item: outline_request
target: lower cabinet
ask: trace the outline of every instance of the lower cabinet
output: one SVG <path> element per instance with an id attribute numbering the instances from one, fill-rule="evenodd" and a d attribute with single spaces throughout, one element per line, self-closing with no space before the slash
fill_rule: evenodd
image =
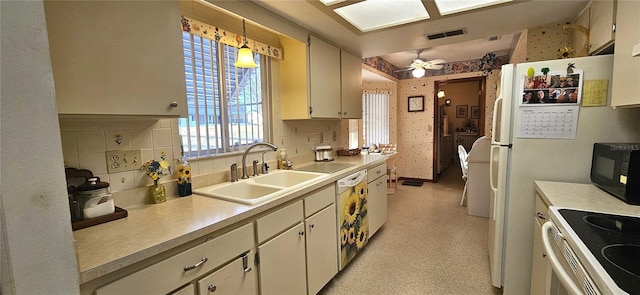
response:
<path id="1" fill-rule="evenodd" d="M 549 294 L 550 290 L 549 288 L 551 277 L 551 272 L 547 270 L 547 262 L 545 258 L 546 256 L 542 240 L 542 226 L 547 220 L 547 214 L 548 206 L 540 196 L 536 194 L 536 201 L 534 221 L 533 251 L 532 256 L 531 288 L 530 293 L 532 295 L 545 294 Z"/>
<path id="2" fill-rule="evenodd" d="M 387 219 L 387 190 L 386 183 L 387 179 L 386 170 L 386 164 L 383 164 L 368 170 L 368 187 L 367 185 L 368 192 L 367 196 L 368 204 L 369 231 L 369 235 L 372 236 L 380 229 Z"/>
<path id="3" fill-rule="evenodd" d="M 206 239 L 203 243 L 181 252 L 96 289 L 94 293 L 98 295 L 111 294 L 166 294 L 182 286 L 207 275 L 213 270 L 223 266 L 228 262 L 251 250 L 254 246 L 254 233 L 252 224 L 247 224 L 239 228 L 214 238 Z M 253 276 L 254 278 L 244 278 L 250 280 L 255 278 L 255 272 L 245 273 L 241 268 L 235 270 L 238 276 Z M 185 292 L 182 288 L 178 294 L 189 294 L 187 285 Z"/>
<path id="4" fill-rule="evenodd" d="M 332 203 L 330 206 L 313 215 L 305 220 L 307 232 L 306 237 L 306 251 L 308 294 L 317 294 L 322 288 L 326 284 L 333 278 L 338 271 L 338 252 L 336 211 L 335 204 Z M 333 196 L 333 185 L 331 192 Z"/>
<path id="5" fill-rule="evenodd" d="M 305 244 L 305 237 L 304 224 L 300 222 L 293 227 L 263 244 L 258 247 L 259 254 L 260 282 L 260 294 L 264 295 L 275 294 L 273 295 L 290 294 L 306 294 Z"/>
<path id="6" fill-rule="evenodd" d="M 260 294 L 264 295 L 273 294 L 317 294 L 325 284 L 331 280 L 338 271 L 338 238 L 336 221 L 335 190 L 332 184 L 307 195 L 303 200 L 294 203 L 256 220 L 258 243 L 258 263 L 260 282 Z"/>
<path id="7" fill-rule="evenodd" d="M 257 294 L 257 282 L 255 273 L 258 272 L 253 269 L 255 253 L 251 251 L 230 262 L 225 266 L 198 281 L 197 284 L 200 295 L 209 294 L 217 294 L 228 295 L 243 294 L 241 295 Z"/>

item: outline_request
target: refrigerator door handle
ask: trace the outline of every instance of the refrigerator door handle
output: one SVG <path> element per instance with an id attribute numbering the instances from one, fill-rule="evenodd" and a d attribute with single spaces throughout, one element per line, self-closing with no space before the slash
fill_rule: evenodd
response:
<path id="1" fill-rule="evenodd" d="M 498 167 L 493 167 L 499 164 L 499 152 L 500 146 L 492 145 L 491 148 L 489 171 L 489 176 L 490 188 L 493 193 L 493 196 L 497 196 L 497 183 L 495 174 L 498 172 L 493 170 Z M 491 219 L 495 221 L 495 216 L 497 208 L 497 200 L 493 200 L 493 207 Z M 494 153 L 494 149 L 497 149 L 498 154 Z"/>
<path id="2" fill-rule="evenodd" d="M 501 109 L 502 103 L 503 101 L 502 92 L 499 97 L 496 100 L 493 107 L 492 129 L 492 133 L 491 144 L 495 144 L 496 145 L 500 144 L 499 139 L 500 141 L 500 129 Z"/>

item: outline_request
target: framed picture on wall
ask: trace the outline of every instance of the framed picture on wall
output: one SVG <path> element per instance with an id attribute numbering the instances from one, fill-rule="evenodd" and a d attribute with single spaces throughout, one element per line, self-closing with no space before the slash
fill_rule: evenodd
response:
<path id="1" fill-rule="evenodd" d="M 468 116 L 468 105 L 457 105 L 456 108 L 456 118 L 467 118 Z"/>
<path id="2" fill-rule="evenodd" d="M 471 106 L 471 119 L 478 119 L 480 116 L 480 111 L 479 106 Z"/>
<path id="3" fill-rule="evenodd" d="M 424 111 L 424 96 L 411 96 L 409 97 L 408 98 L 408 111 L 411 112 L 420 112 Z"/>

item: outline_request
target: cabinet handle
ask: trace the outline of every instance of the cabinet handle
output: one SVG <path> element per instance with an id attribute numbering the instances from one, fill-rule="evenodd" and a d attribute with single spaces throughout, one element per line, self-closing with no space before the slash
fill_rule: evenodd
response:
<path id="1" fill-rule="evenodd" d="M 546 220 L 546 218 L 544 214 L 545 213 L 539 212 L 537 212 L 536 215 L 537 218 L 544 220 Z"/>
<path id="2" fill-rule="evenodd" d="M 246 273 L 250 272 L 252 270 L 251 267 L 248 266 L 248 256 L 246 253 L 242 255 L 243 272 L 244 271 Z"/>
<path id="3" fill-rule="evenodd" d="M 302 236 L 304 236 L 304 231 L 299 231 L 299 235 Z"/>
<path id="4" fill-rule="evenodd" d="M 213 292 L 212 293 L 216 291 L 217 289 L 218 288 L 214 285 L 209 285 L 208 288 L 209 292 Z"/>
<path id="5" fill-rule="evenodd" d="M 314 228 L 315 225 L 314 224 L 310 224 L 309 227 L 310 229 Z"/>
<path id="6" fill-rule="evenodd" d="M 192 270 L 199 267 L 200 266 L 205 263 L 208 259 L 209 258 L 203 257 L 202 257 L 201 261 L 192 266 L 188 266 L 188 265 L 183 268 L 185 272 L 188 271 Z"/>
<path id="7" fill-rule="evenodd" d="M 170 103 L 170 107 L 178 107 L 178 102 L 175 101 Z"/>

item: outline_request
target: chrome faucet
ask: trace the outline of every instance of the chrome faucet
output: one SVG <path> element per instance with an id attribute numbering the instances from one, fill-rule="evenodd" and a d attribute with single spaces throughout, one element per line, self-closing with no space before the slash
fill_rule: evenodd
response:
<path id="1" fill-rule="evenodd" d="M 248 147 L 245 151 L 242 158 L 242 179 L 248 179 L 249 177 L 247 173 L 246 158 L 246 157 L 250 150 L 251 150 L 255 147 L 260 146 L 265 146 L 270 148 L 274 151 L 277 151 L 278 147 L 270 143 L 266 142 L 259 142 L 261 143 L 256 143 Z"/>

